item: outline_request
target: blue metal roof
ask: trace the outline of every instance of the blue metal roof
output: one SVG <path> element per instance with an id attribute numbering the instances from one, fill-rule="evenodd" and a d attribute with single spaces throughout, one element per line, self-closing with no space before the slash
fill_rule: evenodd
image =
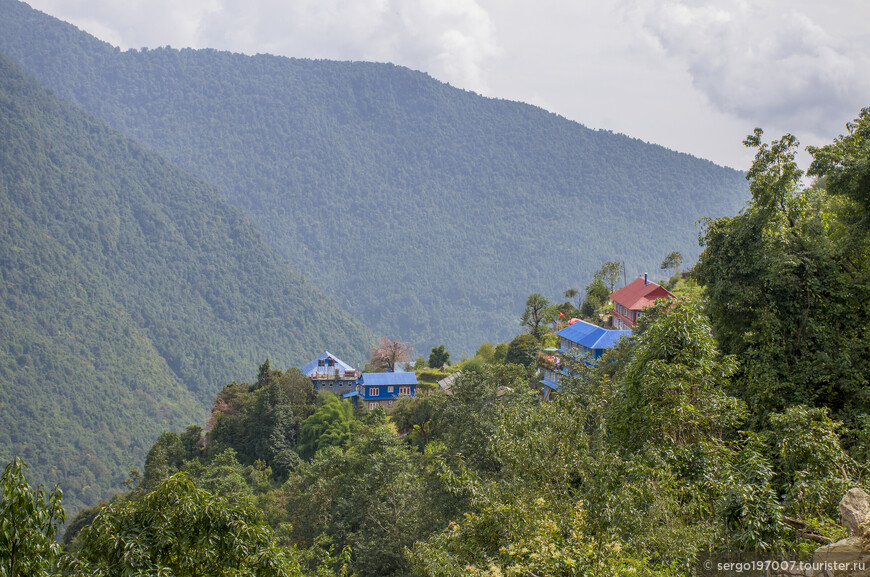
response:
<path id="1" fill-rule="evenodd" d="M 354 368 L 336 357 L 327 351 L 326 351 L 305 365 L 300 367 L 300 371 L 303 375 L 308 376 L 318 368 L 318 361 L 330 358 L 334 360 L 336 368 L 338 367 L 344 371 L 354 370 Z"/>
<path id="2" fill-rule="evenodd" d="M 347 392 L 342 395 L 343 398 L 348 398 L 357 396 L 361 396 L 359 391 L 354 390 L 354 391 Z"/>
<path id="3" fill-rule="evenodd" d="M 551 379 L 545 378 L 538 381 L 543 385 L 553 390 L 560 390 L 562 385 Z"/>
<path id="4" fill-rule="evenodd" d="M 362 373 L 362 384 L 368 386 L 412 385 L 419 385 L 415 372 L 384 372 L 382 373 Z"/>
<path id="5" fill-rule="evenodd" d="M 620 338 L 631 334 L 631 330 L 608 330 L 581 320 L 557 332 L 557 335 L 567 340 L 593 350 L 611 349 Z"/>

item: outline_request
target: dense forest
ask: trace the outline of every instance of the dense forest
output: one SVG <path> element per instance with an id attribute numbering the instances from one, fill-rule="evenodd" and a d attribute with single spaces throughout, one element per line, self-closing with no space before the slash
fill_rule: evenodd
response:
<path id="1" fill-rule="evenodd" d="M 171 574 L 175 575 L 416 576 L 622 576 L 731 575 L 697 563 L 711 554 L 758 553 L 765 560 L 811 554 L 823 548 L 860 555 L 836 559 L 867 559 L 870 498 L 864 494 L 864 517 L 853 519 L 851 535 L 840 523 L 839 500 L 850 487 L 867 489 L 870 410 L 868 388 L 870 284 L 870 111 L 867 107 L 833 144 L 810 149 L 809 186 L 794 159 L 798 144 L 791 135 L 766 143 L 760 130 L 745 141 L 758 152 L 749 174 L 752 199 L 738 215 L 706 221 L 691 296 L 661 302 L 645 311 L 634 331 L 596 362 L 573 352 L 561 354 L 567 378 L 549 403 L 531 387 L 537 381 L 534 358 L 512 364 L 510 351 L 515 342 L 533 340 L 542 350 L 553 335 L 533 327 L 506 347 L 483 343 L 447 391 L 440 388 L 401 401 L 391 413 L 353 409 L 347 400 L 315 395 L 310 381 L 296 369 L 276 370 L 266 361 L 251 382 L 227 384 L 214 400 L 208 423 L 162 434 L 148 453 L 143 473 L 132 473 L 128 492 L 74 517 L 59 545 L 50 539 L 58 524 L 38 526 L 26 512 L 36 510 L 42 520 L 61 519 L 57 492 L 30 493 L 19 462 L 10 463 L 3 477 L 4 509 L 17 516 L 34 566 L 67 575 Z M 13 556 L 0 538 L 0 561 L 8 565 Z M 855 576 L 848 568 L 833 574 Z"/>
<path id="2" fill-rule="evenodd" d="M 207 185 L 52 95 L 0 53 L 0 336 L 0 460 L 17 455 L 29 461 L 36 478 L 51 484 L 63 480 L 66 504 L 73 509 L 103 500 L 127 477 L 129 465 L 140 462 L 159 432 L 202 419 L 211 400 L 222 385 L 253 372 L 266 355 L 286 365 L 298 365 L 326 349 L 341 350 L 350 360 L 363 360 L 374 336 L 314 287 L 265 244 L 252 223 Z"/>
<path id="3" fill-rule="evenodd" d="M 250 215 L 266 241 L 315 284 L 377 333 L 409 341 L 422 352 L 442 342 L 458 354 L 471 354 L 480 341 L 509 339 L 517 326 L 512 312 L 532 291 L 551 296 L 589 281 L 602 261 L 624 261 L 629 276 L 654 271 L 662 255 L 677 249 L 691 262 L 698 255 L 696 221 L 735 213 L 748 196 L 742 173 L 624 136 L 590 129 L 530 105 L 487 98 L 446 85 L 422 73 L 388 64 L 300 60 L 267 55 L 247 56 L 207 50 L 161 48 L 121 51 L 16 0 L 0 0 L 0 49 L 53 91 L 216 187 L 227 200 Z"/>

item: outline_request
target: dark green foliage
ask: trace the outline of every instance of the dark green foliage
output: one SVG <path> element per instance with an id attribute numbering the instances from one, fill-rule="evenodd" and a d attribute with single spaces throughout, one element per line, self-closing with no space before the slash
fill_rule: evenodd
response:
<path id="1" fill-rule="evenodd" d="M 870 361 L 870 334 L 866 329 L 870 320 L 870 268 L 867 236 L 855 234 L 856 205 L 849 196 L 828 193 L 822 181 L 808 188 L 801 188 L 801 173 L 793 159 L 798 144 L 791 135 L 769 144 L 762 144 L 759 130 L 746 141 L 759 149 L 750 175 L 753 200 L 739 216 L 708 221 L 701 238 L 705 248 L 694 274 L 706 286 L 705 293 L 714 331 L 724 351 L 737 356 L 740 368 L 732 389 L 748 403 L 756 418 L 755 427 L 767 427 L 766 416 L 792 405 L 830 408 L 834 416 L 852 423 L 863 414 L 870 414 L 870 400 L 866 367 Z"/>
<path id="2" fill-rule="evenodd" d="M 739 172 L 608 131 L 595 131 L 531 105 L 487 98 L 443 84 L 426 75 L 389 64 L 318 61 L 173 48 L 121 51 L 12 0 L 1 0 L 0 5 L 0 48 L 59 94 L 218 187 L 228 200 L 251 215 L 270 244 L 319 286 L 379 334 L 399 336 L 425 351 L 442 342 L 456 354 L 470 354 L 483 340 L 508 341 L 516 331 L 509 303 L 519 306 L 533 289 L 551 297 L 592 274 L 605 259 L 624 261 L 630 275 L 657 267 L 663 253 L 677 248 L 690 261 L 697 255 L 694 223 L 700 218 L 734 213 L 747 194 Z"/>
<path id="3" fill-rule="evenodd" d="M 259 460 L 265 462 L 278 476 L 285 476 L 299 464 L 299 458 L 296 446 L 300 438 L 300 425 L 315 411 L 315 399 L 312 382 L 295 368 L 283 371 L 271 369 L 268 360 L 261 366 L 257 381 L 253 384 L 235 383 L 226 386 L 215 400 L 212 411 L 212 425 L 207 438 L 209 455 L 216 455 L 231 447 L 235 451 L 244 465 L 251 465 Z"/>
<path id="4" fill-rule="evenodd" d="M 428 366 L 431 368 L 440 369 L 444 366 L 450 364 L 450 353 L 446 350 L 444 345 L 442 344 L 437 347 L 435 347 L 431 350 L 428 362 Z"/>
<path id="5" fill-rule="evenodd" d="M 306 361 L 316 350 L 341 349 L 351 358 L 361 359 L 372 336 L 266 247 L 254 226 L 206 185 L 58 99 L 0 55 L 0 327 L 0 458 L 10 459 L 14 452 L 30 462 L 36 478 L 49 483 L 64 482 L 66 506 L 73 509 L 107 498 L 122 484 L 131 463 L 139 464 L 161 430 L 180 430 L 191 422 L 202 422 L 217 386 L 254 371 L 268 354 L 290 365 Z"/>
<path id="6" fill-rule="evenodd" d="M 263 521 L 259 511 L 243 501 L 232 502 L 199 489 L 183 474 L 179 473 L 163 481 L 152 491 L 136 500 L 112 503 L 102 508 L 92 523 L 82 534 L 82 547 L 67 564 L 81 574 L 93 575 L 146 574 L 163 574 L 168 570 L 177 577 L 206 575 L 215 576 L 301 576 L 299 565 L 290 552 L 280 550 L 269 527 Z"/>
<path id="7" fill-rule="evenodd" d="M 530 334 L 522 334 L 513 339 L 508 345 L 504 359 L 506 363 L 522 365 L 528 367 L 532 366 L 536 363 L 537 353 L 540 348 L 540 344 L 536 338 Z"/>
<path id="8" fill-rule="evenodd" d="M 445 526 L 444 505 L 438 501 L 447 495 L 437 475 L 437 465 L 424 455 L 408 447 L 385 426 L 374 426 L 355 437 L 346 451 L 334 446 L 318 452 L 314 458 L 293 475 L 284 489 L 296 538 L 306 545 L 311 544 L 319 533 L 325 532 L 338 548 L 349 546 L 353 557 L 352 571 L 361 577 L 380 577 L 409 575 L 405 550 L 424 536 Z"/>

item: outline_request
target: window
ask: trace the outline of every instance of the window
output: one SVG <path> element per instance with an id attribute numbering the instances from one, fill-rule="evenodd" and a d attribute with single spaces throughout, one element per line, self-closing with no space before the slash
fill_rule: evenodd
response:
<path id="1" fill-rule="evenodd" d="M 403 387 L 399 387 L 399 394 L 402 395 L 410 395 L 410 387 L 408 386 L 401 386 Z"/>
<path id="2" fill-rule="evenodd" d="M 394 392 L 394 388 L 393 386 L 389 386 L 387 390 L 389 394 Z"/>
<path id="3" fill-rule="evenodd" d="M 373 397 L 379 395 L 379 388 L 375 387 L 370 387 L 369 392 L 369 396 Z"/>
<path id="4" fill-rule="evenodd" d="M 379 403 L 377 402 L 370 402 L 368 406 L 369 408 L 369 410 L 373 410 L 378 407 Z"/>

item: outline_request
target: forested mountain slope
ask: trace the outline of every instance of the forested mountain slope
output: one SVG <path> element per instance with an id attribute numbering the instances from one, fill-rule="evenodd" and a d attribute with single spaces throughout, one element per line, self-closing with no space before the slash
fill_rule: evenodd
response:
<path id="1" fill-rule="evenodd" d="M 124 52 L 14 0 L 0 0 L 0 48 L 53 90 L 214 185 L 232 203 L 244 209 L 260 227 L 265 239 L 311 280 L 378 333 L 413 341 L 422 354 L 441 341 L 456 352 L 471 352 L 480 341 L 504 340 L 515 334 L 522 303 L 531 291 L 555 297 L 571 286 L 582 287 L 604 260 L 624 260 L 629 275 L 656 271 L 664 255 L 679 249 L 690 262 L 698 254 L 696 220 L 735 213 L 748 196 L 742 173 L 618 134 L 593 130 L 530 105 L 487 98 L 446 85 L 422 73 L 388 64 L 300 60 L 266 55 L 248 56 L 215 51 L 165 48 Z"/>
<path id="2" fill-rule="evenodd" d="M 203 421 L 212 396 L 228 381 L 250 378 L 268 355 L 276 366 L 296 366 L 324 349 L 339 350 L 350 359 L 362 360 L 373 337 L 366 329 L 292 269 L 266 244 L 242 212 L 228 204 L 209 186 L 54 96 L 0 53 L 0 461 L 9 461 L 14 453 L 30 463 L 39 480 L 52 484 L 62 479 L 66 506 L 95 503 L 127 476 L 128 465 L 139 462 L 160 431 Z"/>

